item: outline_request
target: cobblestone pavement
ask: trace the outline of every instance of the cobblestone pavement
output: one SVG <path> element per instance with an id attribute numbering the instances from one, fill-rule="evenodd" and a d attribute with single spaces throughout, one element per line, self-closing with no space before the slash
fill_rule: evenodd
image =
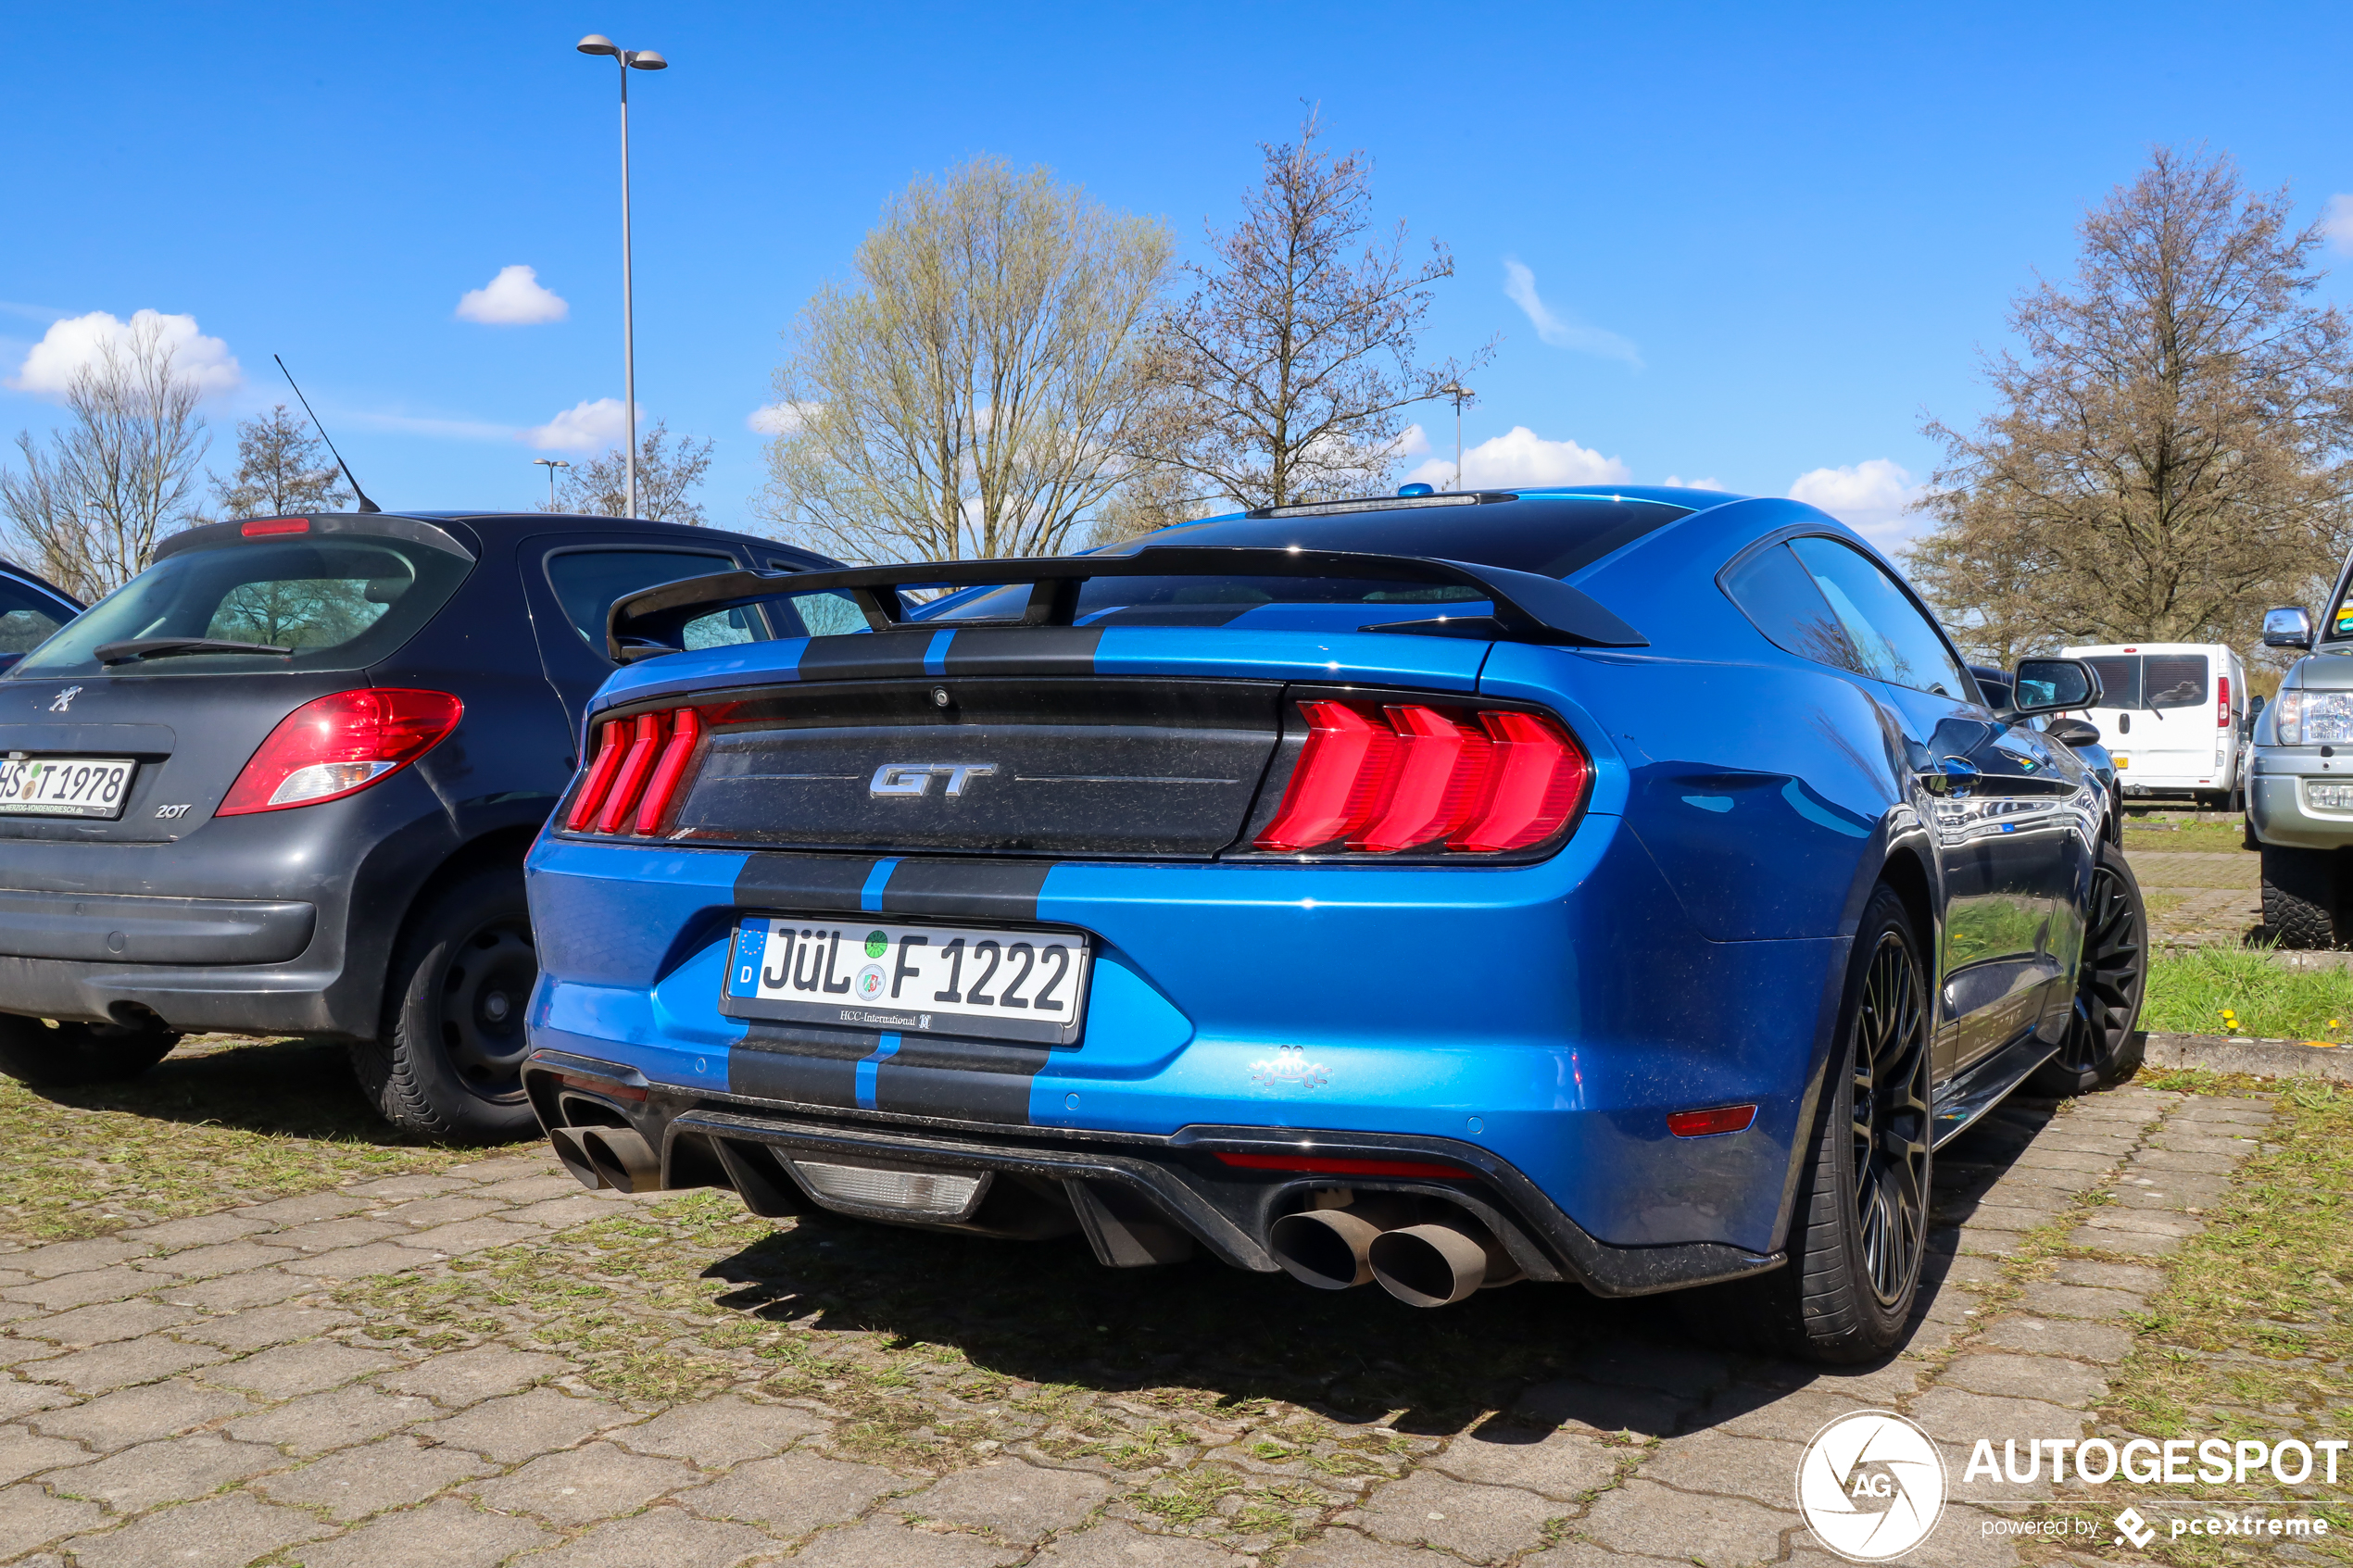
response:
<path id="1" fill-rule="evenodd" d="M 1099 1271 L 1075 1245 L 988 1243 L 816 1219 L 774 1231 L 713 1194 L 635 1201 L 584 1194 L 537 1152 L 368 1183 L 0 1257 L 0 1560 L 98 1568 L 547 1564 L 711 1568 L 782 1558 L 824 1568 L 1240 1568 L 1483 1563 L 1594 1568 L 1610 1559 L 1830 1563 L 1793 1509 L 1800 1445 L 1835 1413 L 1867 1405 L 1901 1409 L 1937 1435 L 2078 1436 L 2132 1341 L 2126 1325 L 2270 1116 L 2268 1102 L 2127 1088 L 2060 1106 L 2011 1105 L 1940 1153 L 1932 1281 L 1907 1351 L 1881 1366 L 1834 1374 L 1702 1348 L 1659 1302 L 1601 1303 L 1562 1286 L 1496 1290 L 1444 1313 L 1415 1313 L 1366 1289 L 1333 1297 L 1205 1264 L 1164 1271 Z M 1974 1507 L 1955 1503 L 1912 1562 L 2012 1562 Z"/>
<path id="2" fill-rule="evenodd" d="M 2127 857 L 2150 906 L 2151 926 L 2158 943 L 2168 945 L 2241 944 L 2262 921 L 2259 857 L 2244 851 L 2212 852 L 2133 849 Z"/>

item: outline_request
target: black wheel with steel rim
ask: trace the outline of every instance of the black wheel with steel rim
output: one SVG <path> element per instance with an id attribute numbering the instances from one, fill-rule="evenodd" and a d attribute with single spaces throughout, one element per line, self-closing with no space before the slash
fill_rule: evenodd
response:
<path id="1" fill-rule="evenodd" d="M 2122 853 L 2103 843 L 2095 858 L 2084 913 L 2084 929 L 2071 1015 L 2057 1054 L 2036 1073 L 2032 1087 L 2055 1096 L 2076 1095 L 2119 1083 L 2133 1074 L 2143 1059 L 2144 1044 L 2136 1026 L 2145 990 L 2148 941 L 2144 899 Z"/>
<path id="2" fill-rule="evenodd" d="M 1856 1222 L 1864 1267 L 1873 1297 L 1884 1308 L 1909 1301 L 1924 1254 L 1930 1149 L 1929 1018 L 1919 965 L 1903 932 L 1883 930 L 1870 960 L 1852 1045 L 1848 1120 Z"/>
<path id="3" fill-rule="evenodd" d="M 525 1007 L 538 973 L 527 922 L 509 916 L 484 924 L 452 947 L 441 985 L 440 1029 L 443 1047 L 457 1075 L 474 1094 L 495 1100 L 514 1100 L 522 1095 L 520 1068 L 529 1047 L 523 1025 Z"/>

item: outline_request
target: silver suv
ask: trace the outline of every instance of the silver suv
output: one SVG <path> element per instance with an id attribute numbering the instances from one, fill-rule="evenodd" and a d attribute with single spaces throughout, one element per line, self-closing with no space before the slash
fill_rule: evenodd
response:
<path id="1" fill-rule="evenodd" d="M 2247 794 L 2248 838 L 2260 852 L 2264 924 L 2274 940 L 2288 947 L 2353 947 L 2353 609 L 2347 602 L 2353 558 L 2347 558 L 2318 633 L 2309 612 L 2298 607 L 2268 611 L 2262 632 L 2266 646 L 2309 650 L 2283 677 L 2278 696 L 2255 721 Z"/>

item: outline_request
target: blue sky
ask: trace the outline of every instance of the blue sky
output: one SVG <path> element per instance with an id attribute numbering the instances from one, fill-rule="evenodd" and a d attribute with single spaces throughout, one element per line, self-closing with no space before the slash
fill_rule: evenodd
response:
<path id="1" fill-rule="evenodd" d="M 270 354 L 284 354 L 368 488 L 387 507 L 528 506 L 546 493 L 530 433 L 621 389 L 615 69 L 572 52 L 587 31 L 667 54 L 673 69 L 633 78 L 639 403 L 719 447 L 705 497 L 714 523 L 743 524 L 763 470 L 749 416 L 767 400 L 782 330 L 910 176 L 983 153 L 1047 166 L 1115 207 L 1167 217 L 1189 251 L 1256 176 L 1259 140 L 1287 137 L 1312 99 L 1336 142 L 1374 155 L 1378 211 L 1453 246 L 1458 276 L 1441 287 L 1425 349 L 1455 354 L 1504 335 L 1465 424 L 1484 475 L 1705 480 L 1756 494 L 1803 490 L 1888 538 L 1904 488 L 1935 466 L 1922 415 L 1968 421 L 1982 408 L 1975 356 L 2003 341 L 2007 303 L 2036 270 L 2065 273 L 2081 209 L 2134 173 L 2151 142 L 2204 143 L 2233 152 L 2255 185 L 2288 185 L 2311 219 L 2353 187 L 2346 84 L 2353 10 L 2341 6 L 1402 6 L 1351 5 L 799 7 L 594 5 L 19 7 L 6 109 L 10 230 L 0 269 L 0 433 L 54 422 L 37 347 L 57 320 L 147 309 L 193 317 L 214 358 L 215 465 L 229 458 L 233 420 L 283 397 Z M 561 320 L 503 325 L 459 319 L 460 299 L 517 266 L 565 304 Z M 1452 415 L 1430 413 L 1430 448 L 1452 468 Z M 2331 262 L 2353 264 L 2353 200 Z M 45 363 L 70 358 L 66 327 Z"/>

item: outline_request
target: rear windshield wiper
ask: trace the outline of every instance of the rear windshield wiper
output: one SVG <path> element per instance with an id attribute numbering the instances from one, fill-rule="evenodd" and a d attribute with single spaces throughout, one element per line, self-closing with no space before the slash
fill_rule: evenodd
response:
<path id="1" fill-rule="evenodd" d="M 100 665 L 108 666 L 150 659 L 208 653 L 233 653 L 291 656 L 296 650 L 288 646 L 232 640 L 198 637 L 163 637 L 123 640 L 99 644 L 92 651 Z"/>

